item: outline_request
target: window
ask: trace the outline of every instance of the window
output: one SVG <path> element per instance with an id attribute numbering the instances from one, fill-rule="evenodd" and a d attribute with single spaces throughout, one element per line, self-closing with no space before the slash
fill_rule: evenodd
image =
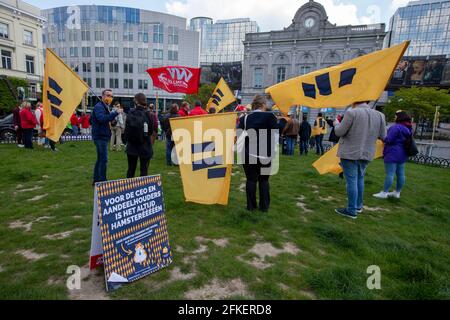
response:
<path id="1" fill-rule="evenodd" d="M 148 49 L 144 49 L 140 48 L 138 50 L 138 58 L 143 59 L 147 59 L 148 57 Z"/>
<path id="2" fill-rule="evenodd" d="M 59 55 L 61 58 L 65 58 L 66 56 L 66 49 L 64 46 L 63 48 L 59 48 Z"/>
<path id="3" fill-rule="evenodd" d="M 138 41 L 141 42 L 148 43 L 148 33 L 144 32 L 139 32 L 138 35 Z"/>
<path id="4" fill-rule="evenodd" d="M 309 66 L 301 66 L 300 70 L 300 74 L 303 75 L 307 74 L 311 72 L 311 67 Z"/>
<path id="5" fill-rule="evenodd" d="M 77 31 L 70 31 L 69 34 L 69 41 L 76 41 L 78 40 L 78 36 L 76 35 L 78 35 Z"/>
<path id="6" fill-rule="evenodd" d="M 88 73 L 92 72 L 91 71 L 91 63 L 84 63 L 82 64 L 83 72 Z"/>
<path id="7" fill-rule="evenodd" d="M 95 57 L 104 57 L 104 47 L 95 47 Z"/>
<path id="8" fill-rule="evenodd" d="M 133 89 L 133 79 L 124 79 L 124 89 Z"/>
<path id="9" fill-rule="evenodd" d="M 133 48 L 123 48 L 123 57 L 126 58 L 133 58 Z"/>
<path id="10" fill-rule="evenodd" d="M 109 63 L 109 72 L 112 73 L 119 73 L 119 64 L 117 63 Z"/>
<path id="11" fill-rule="evenodd" d="M 133 73 L 133 64 L 127 64 L 127 63 L 123 65 L 124 69 L 124 73 Z"/>
<path id="12" fill-rule="evenodd" d="M 26 72 L 29 74 L 33 74 L 35 73 L 34 58 L 35 57 L 27 55 L 25 56 L 26 64 Z"/>
<path id="13" fill-rule="evenodd" d="M 178 59 L 178 51 L 174 51 L 170 50 L 168 52 L 168 60 L 173 61 L 177 61 Z"/>
<path id="14" fill-rule="evenodd" d="M 112 58 L 118 58 L 119 56 L 119 48 L 117 47 L 110 47 L 109 50 L 109 57 Z"/>
<path id="15" fill-rule="evenodd" d="M 23 35 L 24 37 L 24 44 L 29 45 L 33 45 L 33 33 L 31 31 L 25 30 Z"/>
<path id="16" fill-rule="evenodd" d="M 278 83 L 282 82 L 286 80 L 286 67 L 278 67 L 277 70 L 277 83 Z"/>
<path id="17" fill-rule="evenodd" d="M 9 39 L 9 28 L 8 24 L 2 23 L 0 23 L 0 38 Z"/>
<path id="18" fill-rule="evenodd" d="M 138 73 L 140 74 L 145 73 L 148 68 L 147 67 L 145 64 L 138 64 Z"/>
<path id="19" fill-rule="evenodd" d="M 119 79 L 115 78 L 110 78 L 109 83 L 109 87 L 112 89 L 118 89 L 119 87 Z"/>
<path id="20" fill-rule="evenodd" d="M 12 64 L 11 53 L 10 51 L 2 50 L 1 51 L 1 63 L 2 68 L 7 69 L 12 69 Z"/>
<path id="21" fill-rule="evenodd" d="M 143 90 L 147 90 L 148 88 L 148 81 L 146 80 L 138 80 L 138 89 Z"/>
<path id="22" fill-rule="evenodd" d="M 254 73 L 254 87 L 257 88 L 262 88 L 263 86 L 263 69 L 261 68 L 255 68 Z"/>
<path id="23" fill-rule="evenodd" d="M 163 24 L 153 25 L 153 43 L 164 43 Z"/>
<path id="24" fill-rule="evenodd" d="M 64 41 L 66 40 L 65 36 L 65 32 L 59 31 L 58 34 L 58 41 Z"/>
<path id="25" fill-rule="evenodd" d="M 78 47 L 70 47 L 70 57 L 78 57 Z"/>
<path id="26" fill-rule="evenodd" d="M 90 41 L 90 31 L 81 31 L 81 40 L 84 41 Z"/>
<path id="27" fill-rule="evenodd" d="M 104 41 L 104 32 L 102 31 L 95 31 L 95 41 Z"/>
<path id="28" fill-rule="evenodd" d="M 123 33 L 123 41 L 133 41 L 133 32 L 131 31 L 124 30 Z"/>
<path id="29" fill-rule="evenodd" d="M 89 47 L 82 47 L 82 57 L 91 57 L 91 48 Z"/>
<path id="30" fill-rule="evenodd" d="M 103 63 L 96 63 L 95 66 L 96 72 L 99 73 L 104 73 L 105 71 L 105 64 Z"/>
<path id="31" fill-rule="evenodd" d="M 89 87 L 92 87 L 92 83 L 91 78 L 83 78 L 83 81 L 88 84 Z"/>
<path id="32" fill-rule="evenodd" d="M 109 41 L 118 41 L 118 31 L 109 31 L 109 38 L 108 36 Z"/>
<path id="33" fill-rule="evenodd" d="M 105 79 L 103 78 L 96 78 L 96 88 L 105 88 Z"/>
<path id="34" fill-rule="evenodd" d="M 153 52 L 153 59 L 159 60 L 163 60 L 163 50 L 159 49 L 154 49 Z"/>
<path id="35" fill-rule="evenodd" d="M 168 42 L 169 44 L 178 45 L 178 28 L 176 27 L 169 27 L 168 30 Z"/>

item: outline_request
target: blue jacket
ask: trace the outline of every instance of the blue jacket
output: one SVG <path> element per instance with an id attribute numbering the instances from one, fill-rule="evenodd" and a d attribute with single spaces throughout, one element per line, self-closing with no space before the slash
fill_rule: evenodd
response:
<path id="1" fill-rule="evenodd" d="M 98 102 L 95 106 L 91 118 L 92 132 L 92 136 L 93 140 L 102 140 L 109 141 L 111 137 L 110 122 L 114 120 L 118 114 L 116 111 L 110 112 L 106 104 L 102 102 Z"/>
<path id="2" fill-rule="evenodd" d="M 408 158 L 405 147 L 405 142 L 407 139 L 412 137 L 412 129 L 404 124 L 398 123 L 389 128 L 387 135 L 384 141 L 385 145 L 384 150 L 384 163 L 405 163 Z"/>

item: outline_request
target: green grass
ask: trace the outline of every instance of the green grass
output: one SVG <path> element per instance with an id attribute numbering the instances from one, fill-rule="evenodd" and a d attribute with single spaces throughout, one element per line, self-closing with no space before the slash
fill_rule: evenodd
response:
<path id="1" fill-rule="evenodd" d="M 239 278 L 247 287 L 248 297 L 259 299 L 306 299 L 312 295 L 320 299 L 450 299 L 450 170 L 407 164 L 407 184 L 400 200 L 383 201 L 372 198 L 371 194 L 380 191 L 384 177 L 383 161 L 376 161 L 369 166 L 367 177 L 365 204 L 372 208 L 379 207 L 390 211 L 366 211 L 355 221 L 346 219 L 335 214 L 333 208 L 345 205 L 345 183 L 333 175 L 319 176 L 310 165 L 317 157 L 297 158 L 281 157 L 280 173 L 271 178 L 271 209 L 269 214 L 249 213 L 245 210 L 245 194 L 238 190 L 244 179 L 242 167 L 235 166 L 230 195 L 229 206 L 204 206 L 184 202 L 180 177 L 177 168 L 165 166 L 163 143 L 157 142 L 155 156 L 150 165 L 150 174 L 162 174 L 170 240 L 174 253 L 174 263 L 168 268 L 122 288 L 108 295 L 111 299 L 182 299 L 187 291 L 208 285 L 215 278 L 223 282 Z M 57 153 L 36 149 L 32 151 L 20 149 L 13 145 L 0 145 L 1 164 L 0 193 L 0 299 L 68 299 L 69 295 L 65 282 L 68 276 L 65 271 L 69 265 L 86 266 L 89 256 L 93 198 L 91 183 L 92 171 L 96 155 L 91 142 L 76 142 L 57 146 L 61 151 Z M 270 243 L 278 249 L 289 242 L 301 250 L 297 255 L 283 253 L 275 257 L 266 257 L 265 262 L 273 264 L 267 269 L 258 269 L 245 262 L 256 256 L 248 251 L 257 243 Z M 127 167 L 125 153 L 111 153 L 107 176 L 111 179 L 124 178 Z M 367 290 L 367 266 L 378 265 L 381 269 L 381 290 Z M 192 254 L 202 245 L 194 238 L 200 236 L 210 239 L 229 239 L 227 247 L 220 247 L 205 241 L 208 250 L 201 254 Z M 30 231 L 10 228 L 10 224 L 19 220 L 27 223 L 44 216 L 51 218 L 33 223 Z M 170 273 L 177 267 L 184 273 L 196 273 L 190 280 L 169 281 Z M 36 261 L 27 260 L 16 252 L 25 249 L 48 255 Z M 75 230 L 67 239 L 51 240 L 43 236 Z M 302 195 L 310 213 L 305 213 L 296 205 Z M 43 199 L 31 203 L 28 199 L 47 193 Z M 24 192 L 17 191 L 37 187 L 43 188 Z M 330 196 L 334 198 L 329 201 L 319 200 Z M 229 298 L 247 298 L 237 295 Z"/>

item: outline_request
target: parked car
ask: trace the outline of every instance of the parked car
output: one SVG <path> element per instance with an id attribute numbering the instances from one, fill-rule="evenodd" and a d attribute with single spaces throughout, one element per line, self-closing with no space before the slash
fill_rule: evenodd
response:
<path id="1" fill-rule="evenodd" d="M 11 114 L 1 119 L 0 120 L 0 140 L 15 140 L 16 136 L 16 131 L 15 133 L 13 118 L 13 114 Z"/>

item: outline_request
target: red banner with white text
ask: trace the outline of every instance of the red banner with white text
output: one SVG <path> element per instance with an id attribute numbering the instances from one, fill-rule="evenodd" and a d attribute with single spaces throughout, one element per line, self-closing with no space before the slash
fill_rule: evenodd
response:
<path id="1" fill-rule="evenodd" d="M 180 66 L 165 66 L 167 67 L 155 68 L 149 68 L 147 71 L 152 79 L 153 83 L 153 86 L 161 89 L 166 91 L 170 93 L 175 93 L 194 94 L 198 93 L 199 86 L 200 82 L 201 68 L 192 68 Z"/>

